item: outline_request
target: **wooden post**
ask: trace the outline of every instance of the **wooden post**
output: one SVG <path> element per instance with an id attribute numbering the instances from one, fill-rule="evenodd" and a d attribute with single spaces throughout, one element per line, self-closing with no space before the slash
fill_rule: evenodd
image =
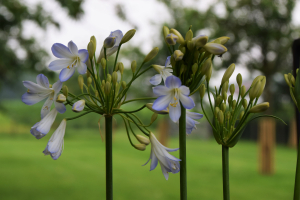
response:
<path id="1" fill-rule="evenodd" d="M 289 139 L 288 144 L 290 148 L 292 148 L 296 149 L 297 147 L 297 132 L 296 121 L 295 117 L 291 120 L 290 124 Z"/>
<path id="2" fill-rule="evenodd" d="M 159 122 L 158 126 L 159 140 L 162 145 L 167 146 L 169 138 L 169 122 L 168 118 L 164 118 Z"/>
<path id="3" fill-rule="evenodd" d="M 268 175 L 270 175 L 274 173 L 274 164 L 275 144 L 275 128 L 276 124 L 273 118 L 265 118 L 260 120 L 259 125 L 259 149 L 260 167 L 259 171 L 263 174 Z"/>

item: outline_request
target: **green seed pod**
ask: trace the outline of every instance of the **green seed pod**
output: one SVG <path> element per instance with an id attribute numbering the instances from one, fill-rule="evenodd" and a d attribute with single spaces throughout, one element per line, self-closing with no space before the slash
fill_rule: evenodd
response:
<path id="1" fill-rule="evenodd" d="M 151 141 L 147 138 L 141 135 L 136 135 L 136 139 L 142 144 L 148 145 L 150 142 Z"/>
<path id="2" fill-rule="evenodd" d="M 106 67 L 106 59 L 104 58 L 102 58 L 100 62 L 103 69 L 107 68 Z"/>
<path id="3" fill-rule="evenodd" d="M 243 99 L 243 100 L 242 104 L 244 109 L 246 110 L 246 109 L 248 105 L 247 99 Z"/>
<path id="4" fill-rule="evenodd" d="M 135 73 L 137 65 L 136 61 L 134 61 L 136 60 L 132 61 L 131 65 L 131 69 L 133 73 Z"/>
<path id="5" fill-rule="evenodd" d="M 241 120 L 242 119 L 244 115 L 244 111 L 242 111 L 239 116 L 239 120 Z"/>
<path id="6" fill-rule="evenodd" d="M 201 84 L 199 89 L 200 97 L 202 100 L 205 94 L 205 89 L 206 91 L 205 86 L 204 84 Z"/>
<path id="7" fill-rule="evenodd" d="M 230 86 L 230 91 L 231 95 L 233 95 L 235 91 L 235 86 L 236 85 L 232 84 Z"/>
<path id="8" fill-rule="evenodd" d="M 117 72 L 113 72 L 112 75 L 112 83 L 115 85 L 116 84 L 118 79 L 118 75 Z"/>
<path id="9" fill-rule="evenodd" d="M 221 109 L 218 113 L 217 118 L 220 124 L 222 125 L 224 122 L 224 115 Z"/>
<path id="10" fill-rule="evenodd" d="M 105 84 L 104 91 L 106 95 L 109 95 L 111 88 L 111 83 L 107 81 Z"/>
<path id="11" fill-rule="evenodd" d="M 234 63 L 230 65 L 225 72 L 222 79 L 221 84 L 222 84 L 227 81 L 229 81 L 230 78 L 235 69 L 235 64 Z"/>
<path id="12" fill-rule="evenodd" d="M 239 87 L 241 87 L 242 83 L 242 75 L 239 73 L 236 78 L 237 84 L 238 82 Z"/>
<path id="13" fill-rule="evenodd" d="M 198 68 L 198 64 L 196 63 L 194 63 L 192 67 L 192 71 L 194 75 L 196 73 Z"/>
<path id="14" fill-rule="evenodd" d="M 79 75 L 78 78 L 78 84 L 81 91 L 82 92 L 83 92 L 83 88 L 84 80 L 82 75 Z"/>
<path id="15" fill-rule="evenodd" d="M 216 107 L 214 111 L 214 117 L 217 118 L 218 114 L 219 110 L 220 111 L 219 107 Z"/>
<path id="16" fill-rule="evenodd" d="M 244 85 L 241 87 L 241 93 L 240 91 L 241 97 L 245 97 L 244 96 L 246 93 L 246 89 Z"/>
<path id="17" fill-rule="evenodd" d="M 269 107 L 269 102 L 264 102 L 259 104 L 258 104 L 252 107 L 249 111 L 249 113 L 258 113 L 266 111 Z"/>
<path id="18" fill-rule="evenodd" d="M 223 112 L 224 114 L 226 110 L 226 104 L 225 103 L 221 103 L 221 109 Z"/>
<path id="19" fill-rule="evenodd" d="M 88 78 L 87 79 L 87 85 L 89 88 L 92 82 L 92 78 L 90 77 Z"/>
<path id="20" fill-rule="evenodd" d="M 236 100 L 233 100 L 232 103 L 232 109 L 234 110 L 236 107 L 236 102 L 237 104 Z"/>
<path id="21" fill-rule="evenodd" d="M 107 76 L 106 81 L 110 83 L 111 83 L 111 80 L 112 78 L 110 74 L 107 74 Z"/>
<path id="22" fill-rule="evenodd" d="M 62 88 L 62 92 L 65 97 L 67 98 L 68 96 L 68 88 L 65 84 Z"/>
<path id="23" fill-rule="evenodd" d="M 143 62 L 144 63 L 148 62 L 154 58 L 157 54 L 159 50 L 159 49 L 160 48 L 156 47 L 152 49 L 145 58 Z"/>
<path id="24" fill-rule="evenodd" d="M 122 38 L 120 44 L 120 45 L 126 43 L 127 42 L 135 35 L 136 31 L 135 29 L 132 29 L 127 32 L 126 33 Z"/>

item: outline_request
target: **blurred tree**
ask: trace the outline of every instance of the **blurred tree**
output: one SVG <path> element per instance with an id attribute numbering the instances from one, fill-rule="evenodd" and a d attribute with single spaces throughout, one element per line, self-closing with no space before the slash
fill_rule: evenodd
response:
<path id="1" fill-rule="evenodd" d="M 52 18 L 53 13 L 46 12 L 43 8 L 42 3 L 30 7 L 20 0 L 12 0 L 6 1 L 2 0 L 0 3 L 0 66 L 0 90 L 3 85 L 13 87 L 17 82 L 18 78 L 25 73 L 31 72 L 33 70 L 38 70 L 42 73 L 45 73 L 53 76 L 54 74 L 46 70 L 45 66 L 46 66 L 45 62 L 48 57 L 47 53 L 38 43 L 33 36 L 29 38 L 24 36 L 24 29 L 25 23 L 31 22 L 37 24 L 42 30 L 46 30 L 49 25 L 53 25 L 59 29 L 60 24 Z M 56 0 L 62 7 L 66 8 L 70 17 L 77 19 L 83 14 L 82 5 L 83 0 Z"/>

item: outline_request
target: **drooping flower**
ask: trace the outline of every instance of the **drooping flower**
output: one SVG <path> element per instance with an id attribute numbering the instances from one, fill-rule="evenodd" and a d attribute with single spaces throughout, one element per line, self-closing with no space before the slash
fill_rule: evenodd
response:
<path id="1" fill-rule="evenodd" d="M 163 79 L 165 83 L 165 81 L 167 77 L 171 76 L 173 71 L 171 67 L 170 66 L 170 62 L 171 56 L 167 57 L 165 65 L 166 66 L 154 65 L 153 64 L 153 68 L 160 74 L 157 74 L 150 79 L 150 83 L 153 85 L 157 85 L 161 83 L 162 79 Z"/>
<path id="2" fill-rule="evenodd" d="M 197 129 L 196 124 L 199 124 L 199 122 L 194 120 L 199 119 L 200 119 L 204 116 L 203 115 L 198 113 L 186 111 L 186 133 L 189 134 L 195 129 Z"/>
<path id="3" fill-rule="evenodd" d="M 60 156 L 62 152 L 63 148 L 64 138 L 66 126 L 66 119 L 63 119 L 59 126 L 56 130 L 52 135 L 48 142 L 46 147 L 44 151 L 42 152 L 46 155 L 49 155 L 53 158 L 51 159 L 57 160 Z"/>
<path id="4" fill-rule="evenodd" d="M 76 67 L 80 74 L 85 74 L 87 70 L 86 62 L 89 56 L 88 52 L 86 49 L 82 49 L 78 50 L 78 48 L 74 42 L 70 41 L 67 48 L 65 45 L 59 43 L 55 43 L 51 48 L 53 55 L 60 59 L 52 61 L 49 65 L 49 69 L 53 70 L 53 71 L 57 70 L 61 70 L 59 77 L 60 81 L 63 82 L 67 81 L 74 73 Z"/>
<path id="5" fill-rule="evenodd" d="M 47 115 L 33 126 L 30 131 L 32 135 L 36 137 L 37 139 L 41 139 L 43 137 L 49 132 L 52 125 L 58 113 L 56 109 L 52 109 Z"/>
<path id="6" fill-rule="evenodd" d="M 157 139 L 153 133 L 150 133 L 151 151 L 150 157 L 149 160 L 142 166 L 146 165 L 151 159 L 150 171 L 155 169 L 159 161 L 159 164 L 160 162 L 162 173 L 167 181 L 169 176 L 168 172 L 172 172 L 174 174 L 179 172 L 180 170 L 180 166 L 179 161 L 182 161 L 167 152 L 171 152 L 176 151 L 180 148 L 172 149 L 168 148 L 162 145 Z"/>
<path id="7" fill-rule="evenodd" d="M 72 110 L 75 112 L 80 112 L 84 109 L 85 105 L 85 100 L 80 100 L 76 102 L 75 102 L 72 107 Z"/>
<path id="8" fill-rule="evenodd" d="M 107 37 L 113 40 L 114 41 L 115 41 L 113 46 L 111 48 L 107 48 L 106 51 L 106 55 L 107 57 L 113 54 L 117 51 L 121 41 L 123 37 L 123 35 L 122 31 L 118 30 L 111 32 L 109 36 Z M 101 59 L 105 57 L 104 54 L 104 48 L 103 46 L 100 52 L 100 54 L 97 61 L 98 61 L 99 64 L 101 60 Z M 113 39 L 114 37 L 115 39 L 115 40 Z"/>
<path id="9" fill-rule="evenodd" d="M 41 111 L 41 118 L 44 118 L 50 111 L 52 103 L 54 102 L 55 107 L 58 112 L 63 114 L 66 110 L 66 106 L 62 103 L 56 102 L 56 98 L 62 87 L 62 82 L 58 81 L 57 82 L 53 84 L 52 88 L 50 88 L 48 79 L 45 75 L 41 74 L 39 74 L 36 79 L 37 83 L 34 83 L 30 81 L 23 81 L 23 85 L 29 90 L 24 94 L 22 96 L 22 102 L 23 102 L 28 105 L 32 105 L 37 103 L 44 99 L 48 98 L 47 99 L 44 104 Z"/>
<path id="10" fill-rule="evenodd" d="M 153 90 L 154 94 L 159 96 L 154 102 L 152 108 L 155 110 L 159 111 L 164 110 L 169 106 L 169 115 L 171 119 L 173 122 L 177 122 L 179 119 L 181 115 L 181 108 L 180 103 L 182 104 L 184 108 L 188 109 L 192 109 L 195 105 L 194 101 L 189 97 L 190 92 L 189 88 L 183 85 L 182 86 L 181 80 L 177 77 L 172 75 L 166 78 L 165 84 L 164 86 L 162 85 L 154 87 Z"/>

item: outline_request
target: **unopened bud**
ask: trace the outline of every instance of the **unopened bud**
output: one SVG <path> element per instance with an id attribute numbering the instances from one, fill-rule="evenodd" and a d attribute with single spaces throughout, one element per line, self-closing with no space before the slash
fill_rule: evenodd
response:
<path id="1" fill-rule="evenodd" d="M 164 26 L 163 27 L 163 33 L 165 41 L 167 44 L 168 45 L 169 45 L 166 40 L 167 39 L 165 39 L 170 32 L 168 27 Z"/>
<path id="2" fill-rule="evenodd" d="M 127 82 L 123 81 L 121 83 L 122 88 L 125 89 L 126 87 L 126 83 Z"/>
<path id="3" fill-rule="evenodd" d="M 226 115 L 226 120 L 229 120 L 231 117 L 231 112 L 229 111 L 227 111 L 225 115 Z"/>
<path id="4" fill-rule="evenodd" d="M 216 101 L 216 106 L 219 106 L 222 101 L 222 96 L 218 95 L 220 96 L 217 96 Z"/>
<path id="5" fill-rule="evenodd" d="M 219 107 L 215 107 L 214 113 L 214 117 L 217 118 L 218 114 L 219 110 L 220 111 Z"/>
<path id="6" fill-rule="evenodd" d="M 102 58 L 100 62 L 103 69 L 107 68 L 106 67 L 106 59 L 104 58 Z"/>
<path id="7" fill-rule="evenodd" d="M 141 135 L 136 135 L 136 139 L 142 144 L 148 145 L 150 142 L 151 141 L 147 138 Z"/>
<path id="8" fill-rule="evenodd" d="M 222 98 L 225 103 L 227 99 L 227 93 L 226 92 L 222 92 Z"/>
<path id="9" fill-rule="evenodd" d="M 221 107 L 220 107 L 223 112 L 227 111 L 226 110 L 226 104 L 225 103 L 221 103 Z"/>
<path id="10" fill-rule="evenodd" d="M 62 88 L 62 92 L 65 97 L 67 98 L 68 96 L 68 88 L 65 84 Z"/>
<path id="11" fill-rule="evenodd" d="M 107 76 L 106 81 L 110 83 L 111 83 L 111 80 L 112 78 L 110 74 L 107 74 Z"/>
<path id="12" fill-rule="evenodd" d="M 259 98 L 261 95 L 265 87 L 266 83 L 266 77 L 264 76 L 262 80 L 261 78 L 261 82 L 260 89 L 256 97 Z"/>
<path id="13" fill-rule="evenodd" d="M 184 55 L 186 52 L 186 47 L 182 45 L 181 44 L 178 48 L 178 50 L 180 50 Z"/>
<path id="14" fill-rule="evenodd" d="M 213 41 L 215 44 L 215 41 L 218 41 L 218 43 L 223 45 L 227 43 L 230 38 L 226 36 L 221 36 L 223 37 L 220 37 Z"/>
<path id="15" fill-rule="evenodd" d="M 241 120 L 242 119 L 244 115 L 244 111 L 242 111 L 239 116 L 239 120 Z"/>
<path id="16" fill-rule="evenodd" d="M 160 48 L 156 47 L 152 49 L 145 58 L 143 62 L 144 63 L 148 62 L 154 58 L 157 54 L 159 50 L 159 49 Z"/>
<path id="17" fill-rule="evenodd" d="M 187 48 L 191 51 L 193 51 L 194 47 L 194 43 L 191 41 L 187 41 Z"/>
<path id="18" fill-rule="evenodd" d="M 59 94 L 57 97 L 56 102 L 61 103 L 65 102 L 66 100 L 66 96 L 62 94 Z"/>
<path id="19" fill-rule="evenodd" d="M 235 69 L 235 64 L 234 63 L 230 65 L 225 72 L 222 79 L 221 84 L 222 84 L 227 81 L 229 81 L 230 78 Z"/>
<path id="20" fill-rule="evenodd" d="M 223 92 L 227 93 L 228 89 L 228 85 L 229 83 L 227 80 L 222 86 L 222 92 Z"/>
<path id="21" fill-rule="evenodd" d="M 206 80 L 208 83 L 211 77 L 212 71 L 212 63 L 209 69 L 206 74 Z"/>
<path id="22" fill-rule="evenodd" d="M 76 102 L 75 102 L 72 107 L 72 110 L 75 112 L 80 112 L 84 109 L 85 105 L 85 100 L 80 100 Z"/>
<path id="23" fill-rule="evenodd" d="M 210 58 L 206 59 L 206 60 L 203 64 L 201 68 L 201 74 L 203 74 L 203 75 L 207 73 L 207 72 L 210 68 L 212 63 L 211 58 Z"/>
<path id="24" fill-rule="evenodd" d="M 288 78 L 288 75 L 286 74 L 284 74 L 284 78 L 286 82 L 289 87 L 293 87 L 292 86 Z"/>
<path id="25" fill-rule="evenodd" d="M 174 54 L 175 61 L 179 61 L 182 60 L 182 59 L 184 55 L 180 50 L 175 50 L 173 56 Z"/>
<path id="26" fill-rule="evenodd" d="M 261 89 L 261 82 L 259 81 L 257 81 L 255 85 L 250 89 L 249 93 L 250 101 L 253 101 L 258 95 Z"/>
<path id="27" fill-rule="evenodd" d="M 186 33 L 185 38 L 185 40 L 186 42 L 191 41 L 193 37 L 193 33 L 191 29 Z"/>
<path id="28" fill-rule="evenodd" d="M 235 91 L 235 86 L 236 85 L 232 84 L 230 86 L 230 91 L 231 95 L 233 95 Z"/>
<path id="29" fill-rule="evenodd" d="M 228 49 L 224 46 L 220 44 L 214 43 L 207 43 L 203 48 L 210 53 L 216 55 L 220 55 L 224 54 L 227 50 Z"/>
<path id="30" fill-rule="evenodd" d="M 269 102 L 264 102 L 259 104 L 258 104 L 252 107 L 249 111 L 249 113 L 258 113 L 266 111 L 269 107 Z"/>
<path id="31" fill-rule="evenodd" d="M 136 61 L 134 61 L 136 60 L 132 61 L 131 65 L 131 69 L 133 73 L 135 73 L 137 65 Z"/>
<path id="32" fill-rule="evenodd" d="M 135 29 L 130 29 L 132 30 L 127 31 L 125 35 L 123 36 L 121 40 L 120 45 L 126 43 L 127 42 L 135 35 L 136 31 Z"/>
<path id="33" fill-rule="evenodd" d="M 87 48 L 90 60 L 91 59 L 92 59 L 94 55 L 95 51 L 95 46 L 94 48 L 95 45 L 93 41 L 90 41 L 88 44 Z"/>
<path id="34" fill-rule="evenodd" d="M 239 73 L 236 78 L 237 84 L 238 82 L 239 87 L 241 87 L 242 83 L 242 75 Z"/>
<path id="35" fill-rule="evenodd" d="M 89 88 L 92 82 L 92 78 L 90 77 L 88 78 L 87 79 L 87 85 Z"/>
<path id="36" fill-rule="evenodd" d="M 244 109 L 246 110 L 246 109 L 248 105 L 247 99 L 243 99 L 243 100 L 242 104 Z"/>
<path id="37" fill-rule="evenodd" d="M 177 39 L 178 43 L 183 44 L 185 44 L 185 42 L 181 34 L 175 29 L 170 29 L 170 33 L 176 34 L 175 35 L 179 38 Z"/>
<path id="38" fill-rule="evenodd" d="M 92 41 L 94 45 L 94 51 L 95 53 L 96 49 L 97 44 L 95 36 L 91 36 L 90 41 Z"/>
<path id="39" fill-rule="evenodd" d="M 105 94 L 108 95 L 109 95 L 111 88 L 111 83 L 107 81 L 105 84 L 104 89 Z"/>
<path id="40" fill-rule="evenodd" d="M 119 70 L 122 75 L 124 71 L 124 66 L 122 62 L 119 62 L 118 69 Z"/>
<path id="41" fill-rule="evenodd" d="M 241 97 L 244 97 L 246 93 L 246 87 L 243 85 L 241 88 L 240 95 L 241 93 Z"/>
<path id="42" fill-rule="evenodd" d="M 218 113 L 217 118 L 220 124 L 222 125 L 224 121 L 224 115 L 222 110 L 221 109 Z"/>
<path id="43" fill-rule="evenodd" d="M 194 63 L 192 67 L 192 71 L 194 75 L 196 73 L 198 68 L 198 64 L 196 63 Z"/>
<path id="44" fill-rule="evenodd" d="M 295 79 L 293 75 L 292 74 L 290 81 L 292 84 L 292 86 L 295 86 Z"/>
<path id="45" fill-rule="evenodd" d="M 236 107 L 236 102 L 237 104 L 236 100 L 233 100 L 232 103 L 232 109 L 234 110 Z"/>
<path id="46" fill-rule="evenodd" d="M 160 114 L 169 114 L 169 112 L 168 108 L 165 110 L 158 111 L 153 109 L 153 107 L 152 109 L 153 103 L 147 103 L 146 106 L 148 109 L 155 113 Z"/>
<path id="47" fill-rule="evenodd" d="M 82 93 L 83 91 L 83 86 L 84 82 L 83 77 L 84 76 L 80 75 L 78 77 L 78 84 L 81 91 Z"/>
<path id="48" fill-rule="evenodd" d="M 116 37 L 109 37 L 111 36 L 108 37 L 105 39 L 103 44 L 104 48 L 111 48 L 115 45 L 116 41 Z"/>
<path id="49" fill-rule="evenodd" d="M 165 39 L 166 43 L 170 45 L 175 45 L 177 40 L 178 40 L 178 36 L 174 35 L 176 34 L 171 33 L 169 34 L 165 37 Z"/>
<path id="50" fill-rule="evenodd" d="M 199 35 L 194 38 L 192 40 L 197 49 L 201 47 L 205 46 L 208 40 L 208 37 L 204 35 Z"/>
<path id="51" fill-rule="evenodd" d="M 231 95 L 229 95 L 228 100 L 228 104 L 230 105 L 233 99 L 233 96 Z"/>
<path id="52" fill-rule="evenodd" d="M 134 148 L 138 149 L 136 150 L 144 151 L 146 149 L 146 145 L 144 144 L 134 144 Z"/>
<path id="53" fill-rule="evenodd" d="M 112 75 L 112 83 L 115 85 L 116 84 L 118 79 L 118 75 L 117 72 L 113 72 Z"/>
<path id="54" fill-rule="evenodd" d="M 158 114 L 154 112 L 152 116 L 151 117 L 151 123 L 152 123 L 157 119 L 158 115 Z"/>
<path id="55" fill-rule="evenodd" d="M 200 97 L 202 100 L 205 94 L 205 89 L 206 91 L 205 86 L 204 84 L 201 84 L 199 89 Z"/>

